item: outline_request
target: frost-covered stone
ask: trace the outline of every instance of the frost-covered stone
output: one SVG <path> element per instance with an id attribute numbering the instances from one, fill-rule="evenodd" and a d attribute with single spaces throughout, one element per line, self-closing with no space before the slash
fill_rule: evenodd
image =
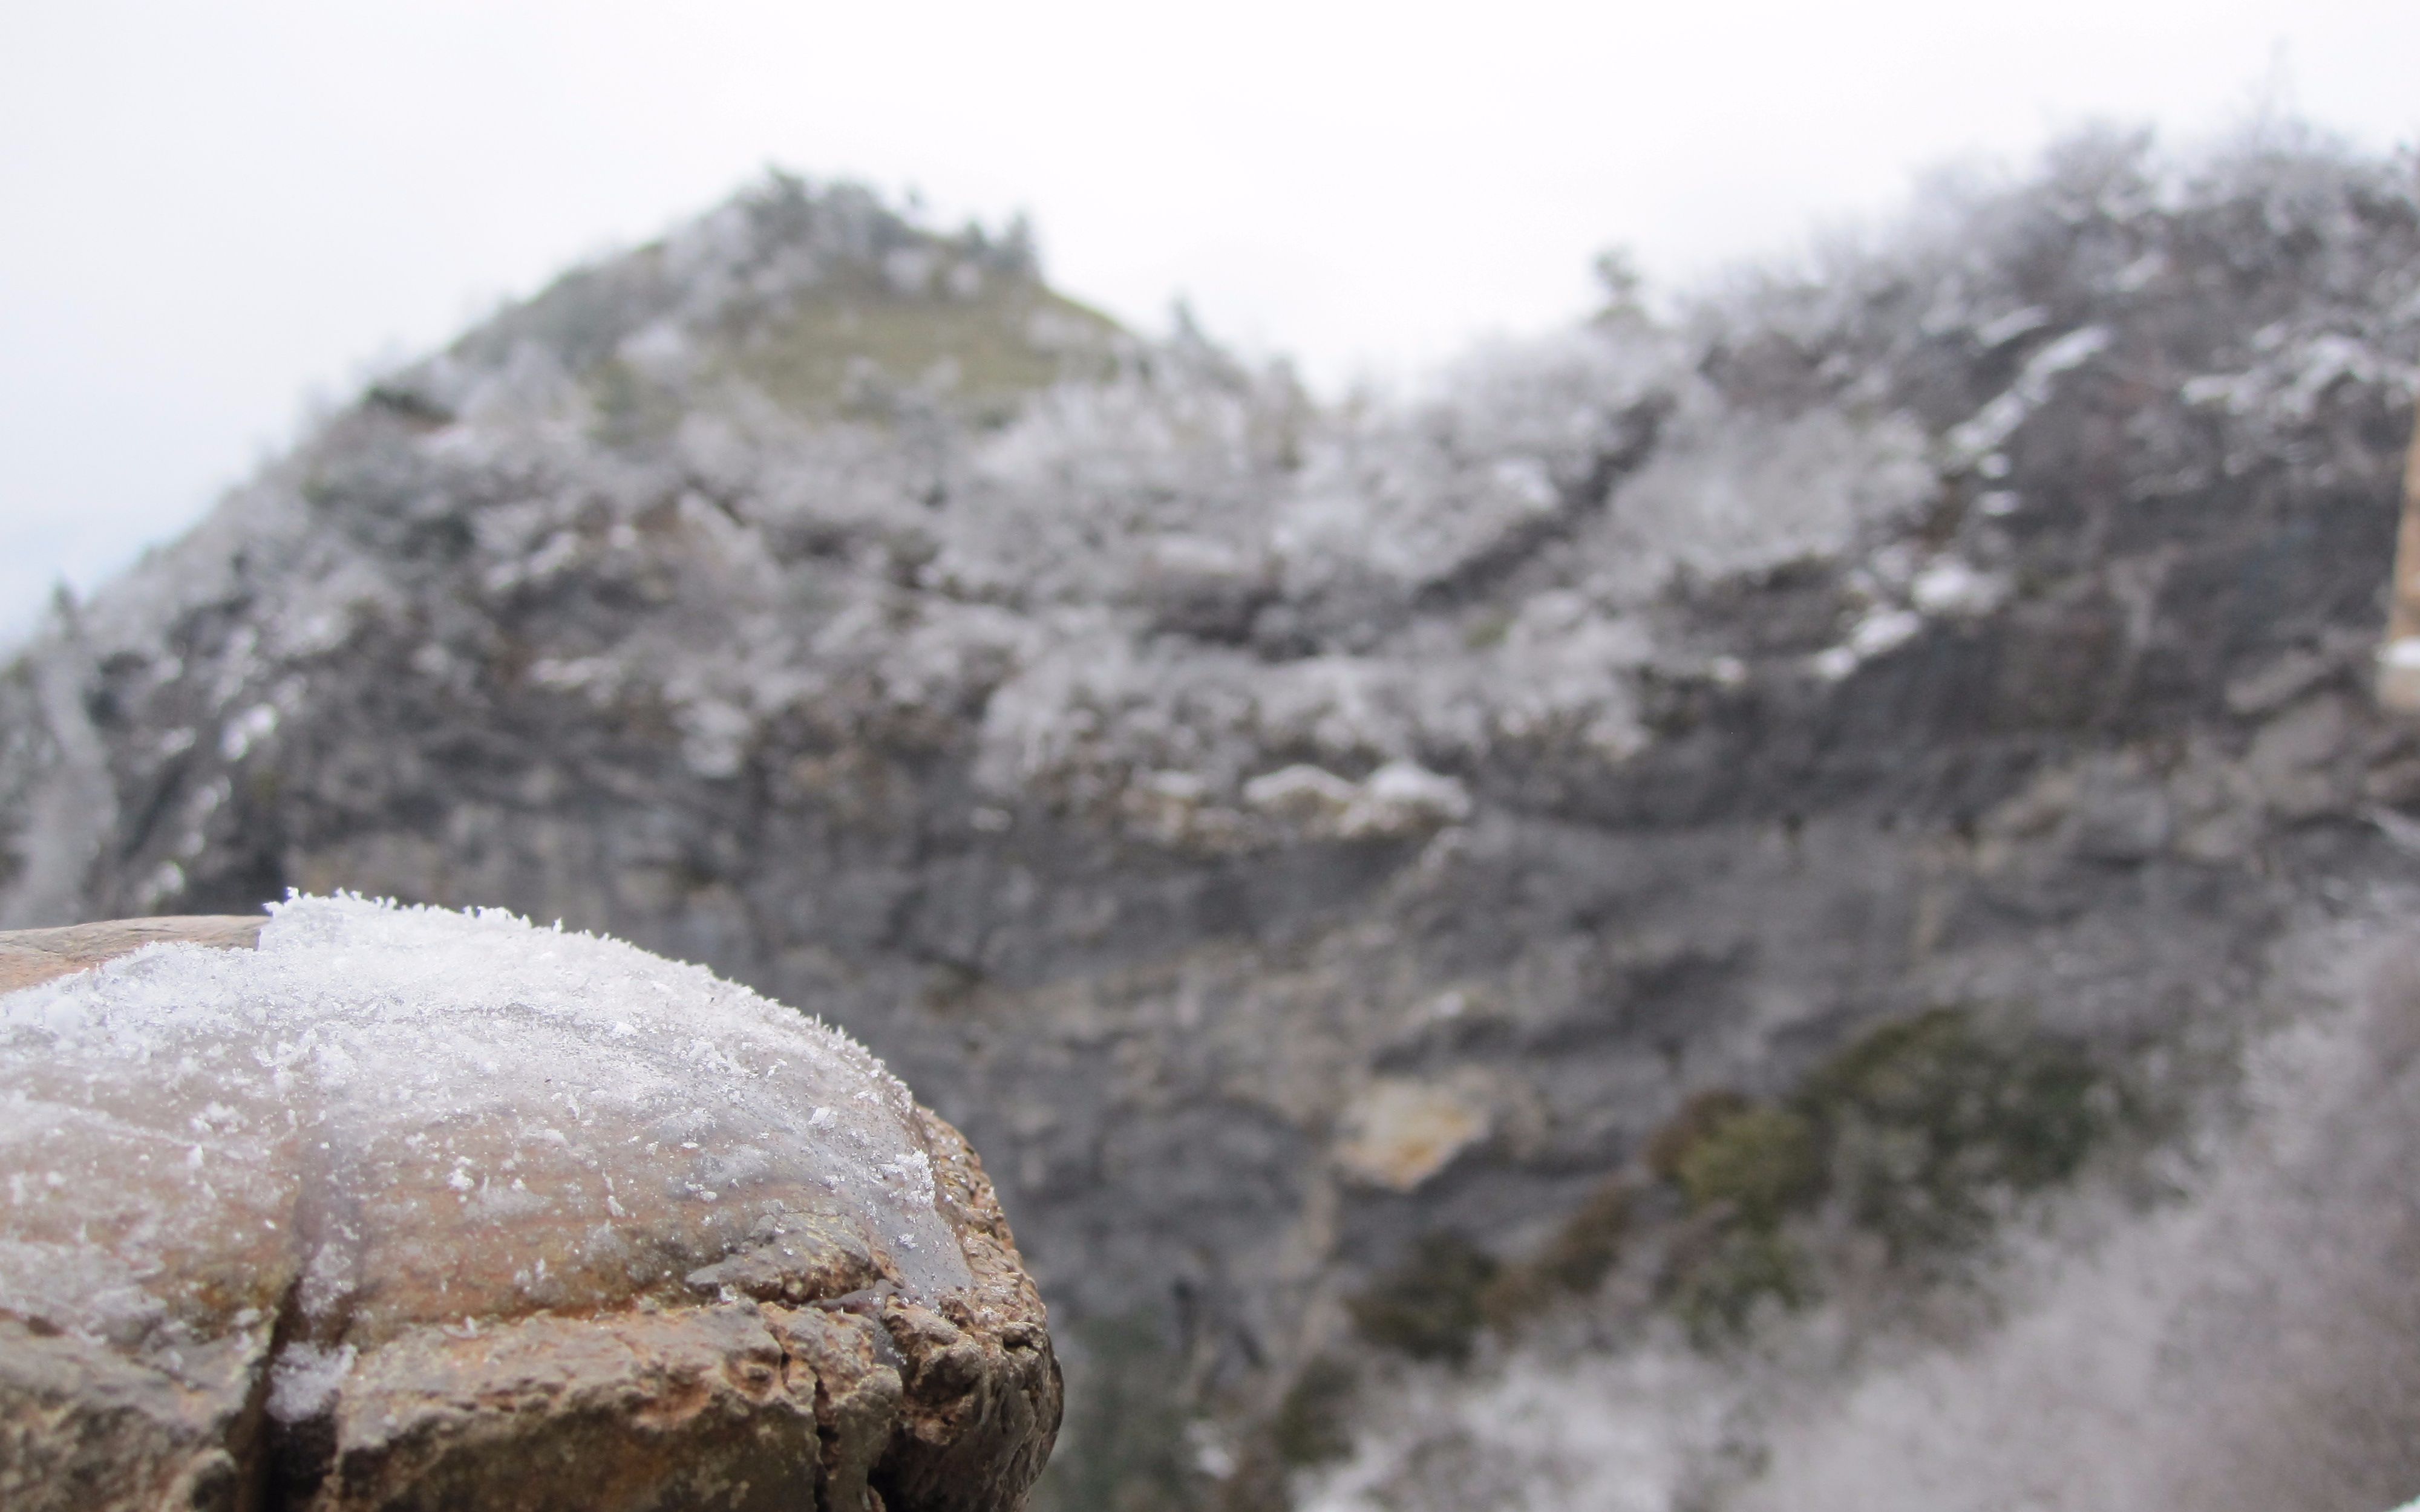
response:
<path id="1" fill-rule="evenodd" d="M 0 996 L 0 1498 L 12 1507 L 240 1506 L 265 1485 L 287 1505 L 728 1506 L 868 1506 L 874 1486 L 891 1508 L 1015 1506 L 1048 1448 L 1059 1403 L 1042 1311 L 972 1152 L 861 1046 L 814 1021 L 716 977 L 610 940 L 537 929 L 518 918 L 306 897 L 277 906 L 253 951 L 166 943 Z"/>

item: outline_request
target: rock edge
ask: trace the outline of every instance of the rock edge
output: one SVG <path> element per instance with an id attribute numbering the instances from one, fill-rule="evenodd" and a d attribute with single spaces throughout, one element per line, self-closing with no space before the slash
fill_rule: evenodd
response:
<path id="1" fill-rule="evenodd" d="M 913 1131 L 932 1162 L 935 1206 L 963 1252 L 971 1283 L 923 1298 L 886 1281 L 763 1268 L 743 1252 L 690 1275 L 688 1304 L 651 1295 L 577 1317 L 577 1306 L 457 1328 L 419 1326 L 342 1359 L 343 1392 L 314 1407 L 310 1375 L 326 1355 L 297 1326 L 300 1276 L 280 1280 L 287 1300 L 273 1317 L 209 1343 L 172 1350 L 81 1335 L 43 1317 L 0 1310 L 0 1504 L 30 1512 L 151 1509 L 564 1508 L 799 1508 L 989 1512 L 1020 1507 L 1055 1439 L 1063 1391 L 1043 1307 L 976 1153 L 948 1122 L 917 1105 Z M 226 916 L 127 919 L 0 933 L 0 995 L 43 983 L 163 942 L 250 949 L 267 920 Z"/>

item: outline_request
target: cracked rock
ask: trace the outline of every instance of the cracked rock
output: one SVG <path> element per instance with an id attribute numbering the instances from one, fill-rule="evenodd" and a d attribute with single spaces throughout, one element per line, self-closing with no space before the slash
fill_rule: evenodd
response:
<path id="1" fill-rule="evenodd" d="M 0 937 L 0 1504 L 11 1508 L 566 1508 L 994 1509 L 1019 1506 L 1056 1434 L 1061 1389 L 1042 1308 L 980 1165 L 964 1140 L 845 1035 L 737 986 L 613 941 L 535 929 L 515 918 L 300 898 L 262 920 L 147 920 Z"/>

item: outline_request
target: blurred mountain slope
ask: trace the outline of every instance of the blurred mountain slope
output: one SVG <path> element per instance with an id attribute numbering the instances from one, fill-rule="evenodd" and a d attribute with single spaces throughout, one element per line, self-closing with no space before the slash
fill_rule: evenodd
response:
<path id="1" fill-rule="evenodd" d="M 857 193 L 776 181 L 645 251 L 587 270 L 384 382 L 114 588 L 58 616 L 0 678 L 0 924 L 247 908 L 290 886 L 501 905 L 700 961 L 863 1037 L 983 1149 L 1077 1360 L 1064 1497 L 1267 1498 L 1317 1474 L 1294 1386 L 1497 1358 L 1463 1284 L 1389 1291 L 1409 1273 L 1476 1278 L 1545 1256 L 1704 1091 L 1781 1108 L 1863 1034 L 1939 1010 L 2050 1041 L 2143 1107 L 2190 1103 L 2293 998 L 2281 960 L 2410 879 L 2420 744 L 2366 704 L 2420 336 L 2420 204 L 2410 166 L 2277 135 L 2182 162 L 2106 132 L 2071 139 L 2023 182 L 1937 195 L 1891 234 L 1745 281 L 1662 321 L 1627 307 L 1546 340 L 1479 350 L 1415 400 L 1329 410 L 1191 336 L 1140 343 L 1048 291 L 1013 237 L 934 236 Z M 1829 1211 L 1777 1186 L 1673 1178 L 1639 1200 L 1761 1191 L 1780 1237 Z M 1645 1505 L 1677 1504 L 1714 1450 L 1676 1436 Z M 1927 1284 L 1895 1258 L 1854 1284 L 1882 1298 Z M 2005 1162 L 1977 1211 L 2015 1211 Z"/>

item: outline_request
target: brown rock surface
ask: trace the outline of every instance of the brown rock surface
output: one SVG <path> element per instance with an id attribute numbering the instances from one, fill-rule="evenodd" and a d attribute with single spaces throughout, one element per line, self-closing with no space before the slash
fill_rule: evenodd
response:
<path id="1" fill-rule="evenodd" d="M 0 932 L 0 993 L 11 992 L 93 966 L 155 943 L 180 942 L 225 949 L 253 949 L 267 919 L 259 917 L 222 916 L 178 916 L 116 920 L 44 929 Z"/>
<path id="2" fill-rule="evenodd" d="M 534 930 L 518 920 L 302 899 L 270 920 L 159 920 L 0 936 L 0 962 L 26 962 L 30 985 L 0 995 L 0 1505 L 15 1508 L 886 1508 L 987 1509 L 1020 1505 L 1058 1426 L 1059 1381 L 1041 1306 L 974 1152 L 859 1047 L 800 1014 L 618 943 Z M 237 924 L 260 935 L 256 953 L 166 947 L 75 977 L 35 967 L 110 959 L 151 942 L 229 943 Z"/>

